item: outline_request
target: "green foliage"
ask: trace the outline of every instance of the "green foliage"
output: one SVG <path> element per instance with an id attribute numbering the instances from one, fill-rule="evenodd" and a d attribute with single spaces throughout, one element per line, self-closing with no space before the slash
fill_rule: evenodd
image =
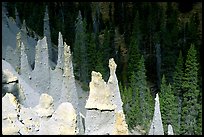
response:
<path id="1" fill-rule="evenodd" d="M 174 134 L 177 134 L 178 124 L 177 119 L 178 121 L 178 113 L 177 108 L 178 108 L 176 100 L 176 97 L 175 97 L 170 84 L 167 85 L 165 77 L 165 75 L 163 75 L 162 79 L 161 88 L 160 105 L 160 107 L 162 119 L 164 129 L 164 133 L 167 134 L 168 130 L 168 124 L 171 124 L 173 128 L 174 132 Z"/>
<path id="2" fill-rule="evenodd" d="M 185 64 L 185 72 L 184 74 L 182 86 L 184 91 L 183 95 L 182 112 L 182 119 L 181 128 L 182 134 L 195 135 L 199 125 L 202 125 L 197 122 L 197 118 L 199 113 L 199 109 L 201 109 L 201 105 L 198 104 L 198 100 L 199 92 L 202 92 L 198 90 L 198 64 L 196 58 L 196 51 L 193 44 L 192 44 L 188 52 Z M 198 134 L 200 134 L 199 132 Z"/>
<path id="3" fill-rule="evenodd" d="M 74 66 L 75 74 L 76 76 L 81 82 L 88 83 L 88 74 L 87 57 L 87 48 L 86 50 L 87 42 L 87 37 L 86 26 L 86 22 L 85 18 L 83 21 L 81 14 L 80 10 L 77 18 L 75 34 L 74 51 L 74 56 L 73 60 L 75 65 Z"/>
<path id="4" fill-rule="evenodd" d="M 150 122 L 153 116 L 154 102 L 149 90 L 147 86 L 146 77 L 146 71 L 144 63 L 144 59 L 142 55 L 141 58 L 139 62 L 137 67 L 138 69 L 136 72 L 132 71 L 130 78 L 130 83 L 129 87 L 126 89 L 123 90 L 127 92 L 122 92 L 122 97 L 124 101 L 125 111 L 124 111 L 126 115 L 129 128 L 130 129 L 134 128 L 135 126 L 139 125 L 147 132 L 150 126 Z M 130 92 L 129 93 L 129 94 L 126 93 Z"/>
<path id="5" fill-rule="evenodd" d="M 91 73 L 94 69 L 95 71 L 95 67 L 97 66 L 95 66 L 97 61 L 96 58 L 97 58 L 97 54 L 95 53 L 97 53 L 95 40 L 94 37 L 94 33 L 89 33 L 88 38 L 88 45 L 87 50 L 88 64 L 88 71 L 89 79 L 91 79 Z"/>
<path id="6" fill-rule="evenodd" d="M 174 94 L 176 98 L 176 101 L 175 99 L 177 106 L 178 104 L 177 112 L 178 110 L 178 118 L 177 122 L 178 124 L 178 128 L 174 130 L 177 130 L 178 135 L 180 131 L 181 112 L 181 108 L 182 102 L 183 92 L 182 85 L 184 72 L 182 71 L 184 71 L 183 62 L 182 52 L 180 50 L 179 54 L 179 58 L 178 56 L 177 62 L 174 73 L 173 78 L 173 88 L 172 86 L 174 93 Z"/>
<path id="7" fill-rule="evenodd" d="M 139 49 L 140 41 L 140 33 L 139 18 L 139 14 L 137 11 L 137 13 L 134 20 L 133 26 L 133 30 L 132 35 L 130 40 L 130 44 L 128 50 L 128 78 L 130 78 L 131 74 L 132 71 L 136 72 L 138 68 L 137 68 L 139 60 L 140 60 L 140 55 L 141 57 Z"/>

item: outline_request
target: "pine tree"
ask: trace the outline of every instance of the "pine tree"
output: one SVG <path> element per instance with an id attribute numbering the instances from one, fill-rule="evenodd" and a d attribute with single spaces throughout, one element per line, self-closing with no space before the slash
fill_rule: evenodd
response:
<path id="1" fill-rule="evenodd" d="M 130 78 L 131 74 L 132 71 L 136 72 L 138 68 L 137 68 L 139 60 L 140 60 L 140 55 L 141 57 L 139 49 L 140 36 L 140 32 L 139 25 L 140 24 L 139 19 L 139 14 L 138 11 L 134 20 L 133 26 L 133 30 L 130 43 L 128 50 L 128 56 L 129 54 L 128 61 L 128 78 Z"/>
<path id="2" fill-rule="evenodd" d="M 176 100 L 178 107 L 177 112 L 178 110 L 178 122 L 177 120 L 178 125 L 178 129 L 174 129 L 174 133 L 175 132 L 179 134 L 181 119 L 181 114 L 182 98 L 183 94 L 182 85 L 184 72 L 182 71 L 184 71 L 183 68 L 184 70 L 183 65 L 183 60 L 182 53 L 180 50 L 179 54 L 179 58 L 178 56 L 177 62 L 174 73 L 173 78 L 173 88 L 174 94 L 176 98 Z M 175 131 L 176 130 L 178 131 Z"/>
<path id="3" fill-rule="evenodd" d="M 184 91 L 183 96 L 182 110 L 181 123 L 181 128 L 182 134 L 195 135 L 196 133 L 196 131 L 201 124 L 198 123 L 197 120 L 199 112 L 199 108 L 200 110 L 202 105 L 198 104 L 198 100 L 199 92 L 202 92 L 198 90 L 198 65 L 196 57 L 196 51 L 193 44 L 192 44 L 188 52 L 185 64 L 185 71 L 183 79 L 182 87 Z"/>
<path id="4" fill-rule="evenodd" d="M 89 80 L 91 80 L 91 73 L 93 70 L 97 70 L 95 69 L 97 60 L 96 61 L 97 57 L 97 54 L 95 53 L 97 53 L 95 40 L 94 37 L 94 33 L 89 33 L 88 41 L 89 39 L 88 44 L 87 54 L 88 60 L 88 70 Z"/>
<path id="5" fill-rule="evenodd" d="M 170 84 L 167 85 L 166 78 L 165 80 L 165 76 L 164 74 L 162 78 L 161 89 L 161 94 L 160 101 L 161 99 L 160 103 L 162 119 L 163 124 L 164 128 L 164 133 L 167 134 L 168 130 L 168 124 L 171 124 L 174 130 L 174 132 L 176 135 L 175 131 L 178 127 L 177 120 L 177 105 L 175 101 L 176 101 L 176 99 L 173 92 Z"/>
<path id="6" fill-rule="evenodd" d="M 141 58 L 138 64 L 138 71 L 136 73 L 136 87 L 138 88 L 139 92 L 139 96 L 140 104 L 139 104 L 142 117 L 141 122 L 142 120 L 142 125 L 147 132 L 148 127 L 149 129 L 150 123 L 151 118 L 152 120 L 153 112 L 153 107 L 154 105 L 151 98 L 150 91 L 151 90 L 148 90 L 146 78 L 146 71 L 144 62 L 144 58 L 142 55 Z"/>
<path id="7" fill-rule="evenodd" d="M 132 128 L 138 125 L 142 124 L 141 121 L 142 113 L 141 115 L 140 106 L 140 99 L 139 90 L 136 84 L 136 75 L 133 71 L 131 76 L 130 83 L 130 89 L 132 92 L 132 93 L 129 98 L 129 100 L 131 100 L 130 104 L 131 103 L 130 111 L 129 115 L 131 115 L 128 117 L 135 117 L 134 119 L 132 118 L 132 124 L 129 123 L 130 128 Z"/>
<path id="8" fill-rule="evenodd" d="M 76 23 L 75 28 L 76 26 L 75 33 L 74 51 L 74 60 L 75 66 L 74 64 L 76 78 L 78 78 L 81 82 L 88 83 L 88 77 L 87 60 L 87 50 L 86 48 L 87 44 L 86 27 L 86 21 L 82 19 L 81 13 L 79 10 L 79 12 Z"/>
<path id="9" fill-rule="evenodd" d="M 106 28 L 104 34 L 103 45 L 102 43 L 100 50 L 101 48 L 100 52 L 102 53 L 102 58 L 103 58 L 102 60 L 104 68 L 106 73 L 103 75 L 105 80 L 107 80 L 109 76 L 108 69 L 109 71 L 108 65 L 108 61 L 110 58 L 110 50 L 111 52 L 110 43 L 110 33 L 107 27 Z"/>

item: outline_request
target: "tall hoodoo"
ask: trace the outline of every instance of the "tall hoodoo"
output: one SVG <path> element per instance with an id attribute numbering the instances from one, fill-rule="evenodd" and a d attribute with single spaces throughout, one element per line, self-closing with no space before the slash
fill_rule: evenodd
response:
<path id="1" fill-rule="evenodd" d="M 64 60 L 64 49 L 63 40 L 61 32 L 59 32 L 58 39 L 58 55 L 57 66 L 56 67 L 60 69 L 63 69 L 64 62 L 63 58 Z"/>
<path id="2" fill-rule="evenodd" d="M 109 58 L 109 62 L 110 76 L 108 82 L 109 87 L 111 90 L 112 92 L 113 90 L 113 97 L 114 95 L 113 100 L 114 104 L 116 104 L 117 108 L 116 107 L 116 111 L 122 111 L 123 109 L 122 107 L 123 103 L 121 99 L 120 93 L 119 89 L 118 82 L 116 74 L 115 75 L 117 65 L 112 57 L 110 60 Z"/>
<path id="3" fill-rule="evenodd" d="M 92 71 L 92 76 L 91 81 L 89 86 L 90 88 L 90 93 L 87 101 L 85 107 L 87 109 L 85 121 L 85 125 L 86 129 L 85 130 L 85 134 L 97 134 L 99 135 L 112 134 L 116 135 L 120 134 L 128 134 L 128 130 L 127 125 L 125 121 L 125 117 L 122 108 L 122 103 L 119 90 L 117 78 L 115 73 L 117 65 L 115 63 L 113 59 L 110 59 L 109 62 L 110 73 L 110 77 L 107 83 L 102 79 L 102 75 L 98 72 Z"/>
<path id="4" fill-rule="evenodd" d="M 105 81 L 102 79 L 102 75 L 98 72 L 92 71 L 92 79 L 89 86 L 90 86 L 90 92 L 89 97 L 86 104 L 85 108 L 90 109 L 109 110 L 114 110 L 116 106 L 113 104 L 112 99 L 112 93 Z"/>
<path id="5" fill-rule="evenodd" d="M 37 44 L 36 48 L 35 63 L 35 67 L 32 73 L 32 78 L 34 81 L 32 82 L 36 85 L 33 86 L 35 87 L 40 90 L 39 91 L 40 94 L 45 91 L 48 92 L 50 87 L 50 69 L 48 55 L 48 47 L 46 37 L 46 35 L 43 39 L 38 41 Z"/>
<path id="6" fill-rule="evenodd" d="M 158 93 L 156 94 L 155 103 L 154 114 L 152 123 L 151 124 L 150 130 L 149 131 L 149 135 L 164 135 L 164 131 L 162 121 L 160 109 L 159 97 Z"/>
<path id="7" fill-rule="evenodd" d="M 25 50 L 25 46 L 22 41 L 21 46 L 21 56 L 20 60 L 21 58 L 21 63 L 20 72 L 21 76 L 23 76 L 26 80 L 27 78 L 27 80 L 31 78 L 31 72 L 32 70 L 27 58 L 27 56 Z"/>
<path id="8" fill-rule="evenodd" d="M 44 36 L 48 37 L 47 38 L 47 44 L 49 48 L 48 49 L 49 59 L 52 60 L 52 50 L 51 35 L 50 30 L 49 17 L 48 10 L 48 6 L 46 6 L 46 8 L 44 16 Z"/>

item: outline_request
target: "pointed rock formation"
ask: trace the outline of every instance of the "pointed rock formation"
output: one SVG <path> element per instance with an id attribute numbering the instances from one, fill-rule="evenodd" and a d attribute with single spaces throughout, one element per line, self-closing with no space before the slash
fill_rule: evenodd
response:
<path id="1" fill-rule="evenodd" d="M 35 63 L 35 67 L 32 73 L 32 76 L 33 84 L 36 84 L 32 86 L 36 87 L 33 89 L 37 89 L 40 94 L 42 94 L 44 92 L 48 93 L 49 92 L 50 84 L 50 70 L 48 52 L 48 47 L 46 37 L 42 38 L 44 39 L 38 41 L 37 44 L 36 48 Z"/>
<path id="2" fill-rule="evenodd" d="M 58 44 L 58 57 L 57 64 L 54 70 L 51 69 L 50 74 L 50 83 L 51 87 L 50 88 L 50 92 L 49 92 L 52 97 L 53 97 L 54 101 L 55 102 L 58 102 L 59 101 L 61 96 L 61 92 L 58 92 L 62 90 L 62 78 L 64 66 L 64 50 L 63 39 L 61 34 L 59 31 Z M 55 109 L 58 105 L 59 104 L 55 103 L 55 104 Z"/>
<path id="3" fill-rule="evenodd" d="M 116 63 L 115 63 L 113 58 L 112 58 L 108 60 L 110 61 L 109 62 L 110 76 L 108 82 L 108 86 L 109 86 L 111 91 L 113 91 L 113 94 L 114 98 L 113 99 L 115 105 L 116 103 L 117 109 L 116 107 L 116 111 L 123 111 L 122 104 L 123 106 L 123 102 L 122 102 L 120 93 L 118 83 L 117 77 L 115 73 L 116 71 L 116 67 L 117 67 Z"/>
<path id="4" fill-rule="evenodd" d="M 87 109 L 85 121 L 85 134 L 88 135 L 104 135 L 108 134 L 112 135 L 121 134 L 128 134 L 128 127 L 125 121 L 125 117 L 122 108 L 122 103 L 119 91 L 117 78 L 115 74 L 116 66 L 117 66 L 112 58 L 109 60 L 110 74 L 111 72 L 110 77 L 108 83 L 107 83 L 102 79 L 102 75 L 99 73 L 92 71 L 92 77 L 89 87 L 90 85 L 90 92 L 85 108 Z"/>
<path id="5" fill-rule="evenodd" d="M 23 43 L 22 41 L 21 46 L 21 59 L 20 57 L 21 61 L 20 73 L 22 77 L 29 81 L 30 80 L 32 79 L 31 75 L 31 71 L 32 71 L 31 67 L 28 61 L 27 55 L 25 51 L 25 45 Z"/>
<path id="6" fill-rule="evenodd" d="M 64 48 L 62 36 L 61 32 L 59 32 L 58 41 L 58 55 L 57 66 L 56 67 L 60 69 L 63 69 L 64 61 Z"/>
<path id="7" fill-rule="evenodd" d="M 46 6 L 46 8 L 44 16 L 44 36 L 48 37 L 47 38 L 47 44 L 49 48 L 48 49 L 49 59 L 52 60 L 53 60 L 52 57 L 52 48 L 51 37 L 50 30 L 49 17 L 48 10 L 48 6 Z"/>
<path id="8" fill-rule="evenodd" d="M 105 81 L 102 79 L 102 75 L 98 72 L 92 71 L 92 77 L 89 87 L 90 85 L 90 93 L 87 101 L 85 107 L 86 109 L 90 109 L 107 110 L 114 110 L 116 107 L 117 106 L 113 104 L 112 99 L 113 98 L 112 93 Z"/>
<path id="9" fill-rule="evenodd" d="M 150 130 L 149 131 L 149 135 L 164 135 L 164 133 L 162 121 L 160 109 L 159 97 L 158 93 L 156 94 L 155 103 L 154 114 L 152 123 L 151 124 Z"/>
<path id="10" fill-rule="evenodd" d="M 3 82 L 4 80 L 6 85 L 6 82 L 11 84 L 15 82 L 16 80 L 16 84 L 15 87 L 10 88 L 13 90 L 2 88 L 2 90 L 7 90 L 2 92 L 9 92 L 9 90 L 14 94 L 21 104 L 25 105 L 26 106 L 30 107 L 34 106 L 38 104 L 38 100 L 40 96 L 39 95 L 21 76 L 17 73 L 9 63 L 4 60 L 2 60 L 2 66 Z M 4 84 L 1 86 L 4 87 Z"/>
<path id="11" fill-rule="evenodd" d="M 77 90 L 76 86 L 75 79 L 73 71 L 72 58 L 70 47 L 64 41 L 64 65 L 62 81 L 62 86 L 60 99 L 58 103 L 59 104 L 63 102 L 70 102 L 73 106 L 76 111 L 77 117 L 77 134 L 82 134 L 82 132 L 80 126 L 80 122 L 78 102 L 78 97 Z"/>
<path id="12" fill-rule="evenodd" d="M 15 22 L 16 20 L 16 24 L 20 29 L 21 27 L 21 23 L 18 12 L 16 6 L 15 9 L 15 15 L 16 19 Z"/>
<path id="13" fill-rule="evenodd" d="M 30 65 L 34 62 L 34 58 L 33 60 L 31 55 L 33 54 L 30 52 L 34 52 L 30 50 L 32 49 L 31 48 L 28 43 L 28 33 L 26 23 L 24 19 L 23 22 L 20 32 L 21 40 L 24 44 L 25 46 L 25 53 L 27 54 L 28 62 Z"/>
<path id="14" fill-rule="evenodd" d="M 168 126 L 168 135 L 174 135 L 173 128 L 170 123 Z"/>
<path id="15" fill-rule="evenodd" d="M 62 84 L 61 95 L 60 102 L 64 102 L 68 101 L 68 102 L 72 103 L 75 109 L 78 110 L 78 96 L 77 94 L 75 80 L 73 71 L 72 60 L 71 55 L 70 46 L 68 46 L 64 41 L 64 64 Z"/>

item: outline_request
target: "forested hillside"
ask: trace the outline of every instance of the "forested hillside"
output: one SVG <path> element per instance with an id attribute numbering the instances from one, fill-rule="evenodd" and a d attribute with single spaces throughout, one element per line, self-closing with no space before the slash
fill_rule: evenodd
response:
<path id="1" fill-rule="evenodd" d="M 8 15 L 16 19 L 16 11 L 17 9 L 21 24 L 25 21 L 27 25 L 31 30 L 28 31 L 29 35 L 34 37 L 34 32 L 43 38 L 43 21 L 46 5 L 48 8 L 48 12 L 50 25 L 52 46 L 57 49 L 58 36 L 58 32 L 62 33 L 64 40 L 70 47 L 73 54 L 73 65 L 75 78 L 80 81 L 84 90 L 89 91 L 89 83 L 91 80 L 91 72 L 94 71 L 101 73 L 106 82 L 109 77 L 109 73 L 108 60 L 113 57 L 117 65 L 116 73 L 119 83 L 125 116 L 129 129 L 138 128 L 146 134 L 148 133 L 154 112 L 154 100 L 156 93 L 159 93 L 162 120 L 165 134 L 167 134 L 168 124 L 171 124 L 174 130 L 174 134 L 181 135 L 198 135 L 202 134 L 202 75 L 201 57 L 202 35 L 202 2 L 196 2 L 187 4 L 172 2 L 90 2 L 7 2 Z"/>

